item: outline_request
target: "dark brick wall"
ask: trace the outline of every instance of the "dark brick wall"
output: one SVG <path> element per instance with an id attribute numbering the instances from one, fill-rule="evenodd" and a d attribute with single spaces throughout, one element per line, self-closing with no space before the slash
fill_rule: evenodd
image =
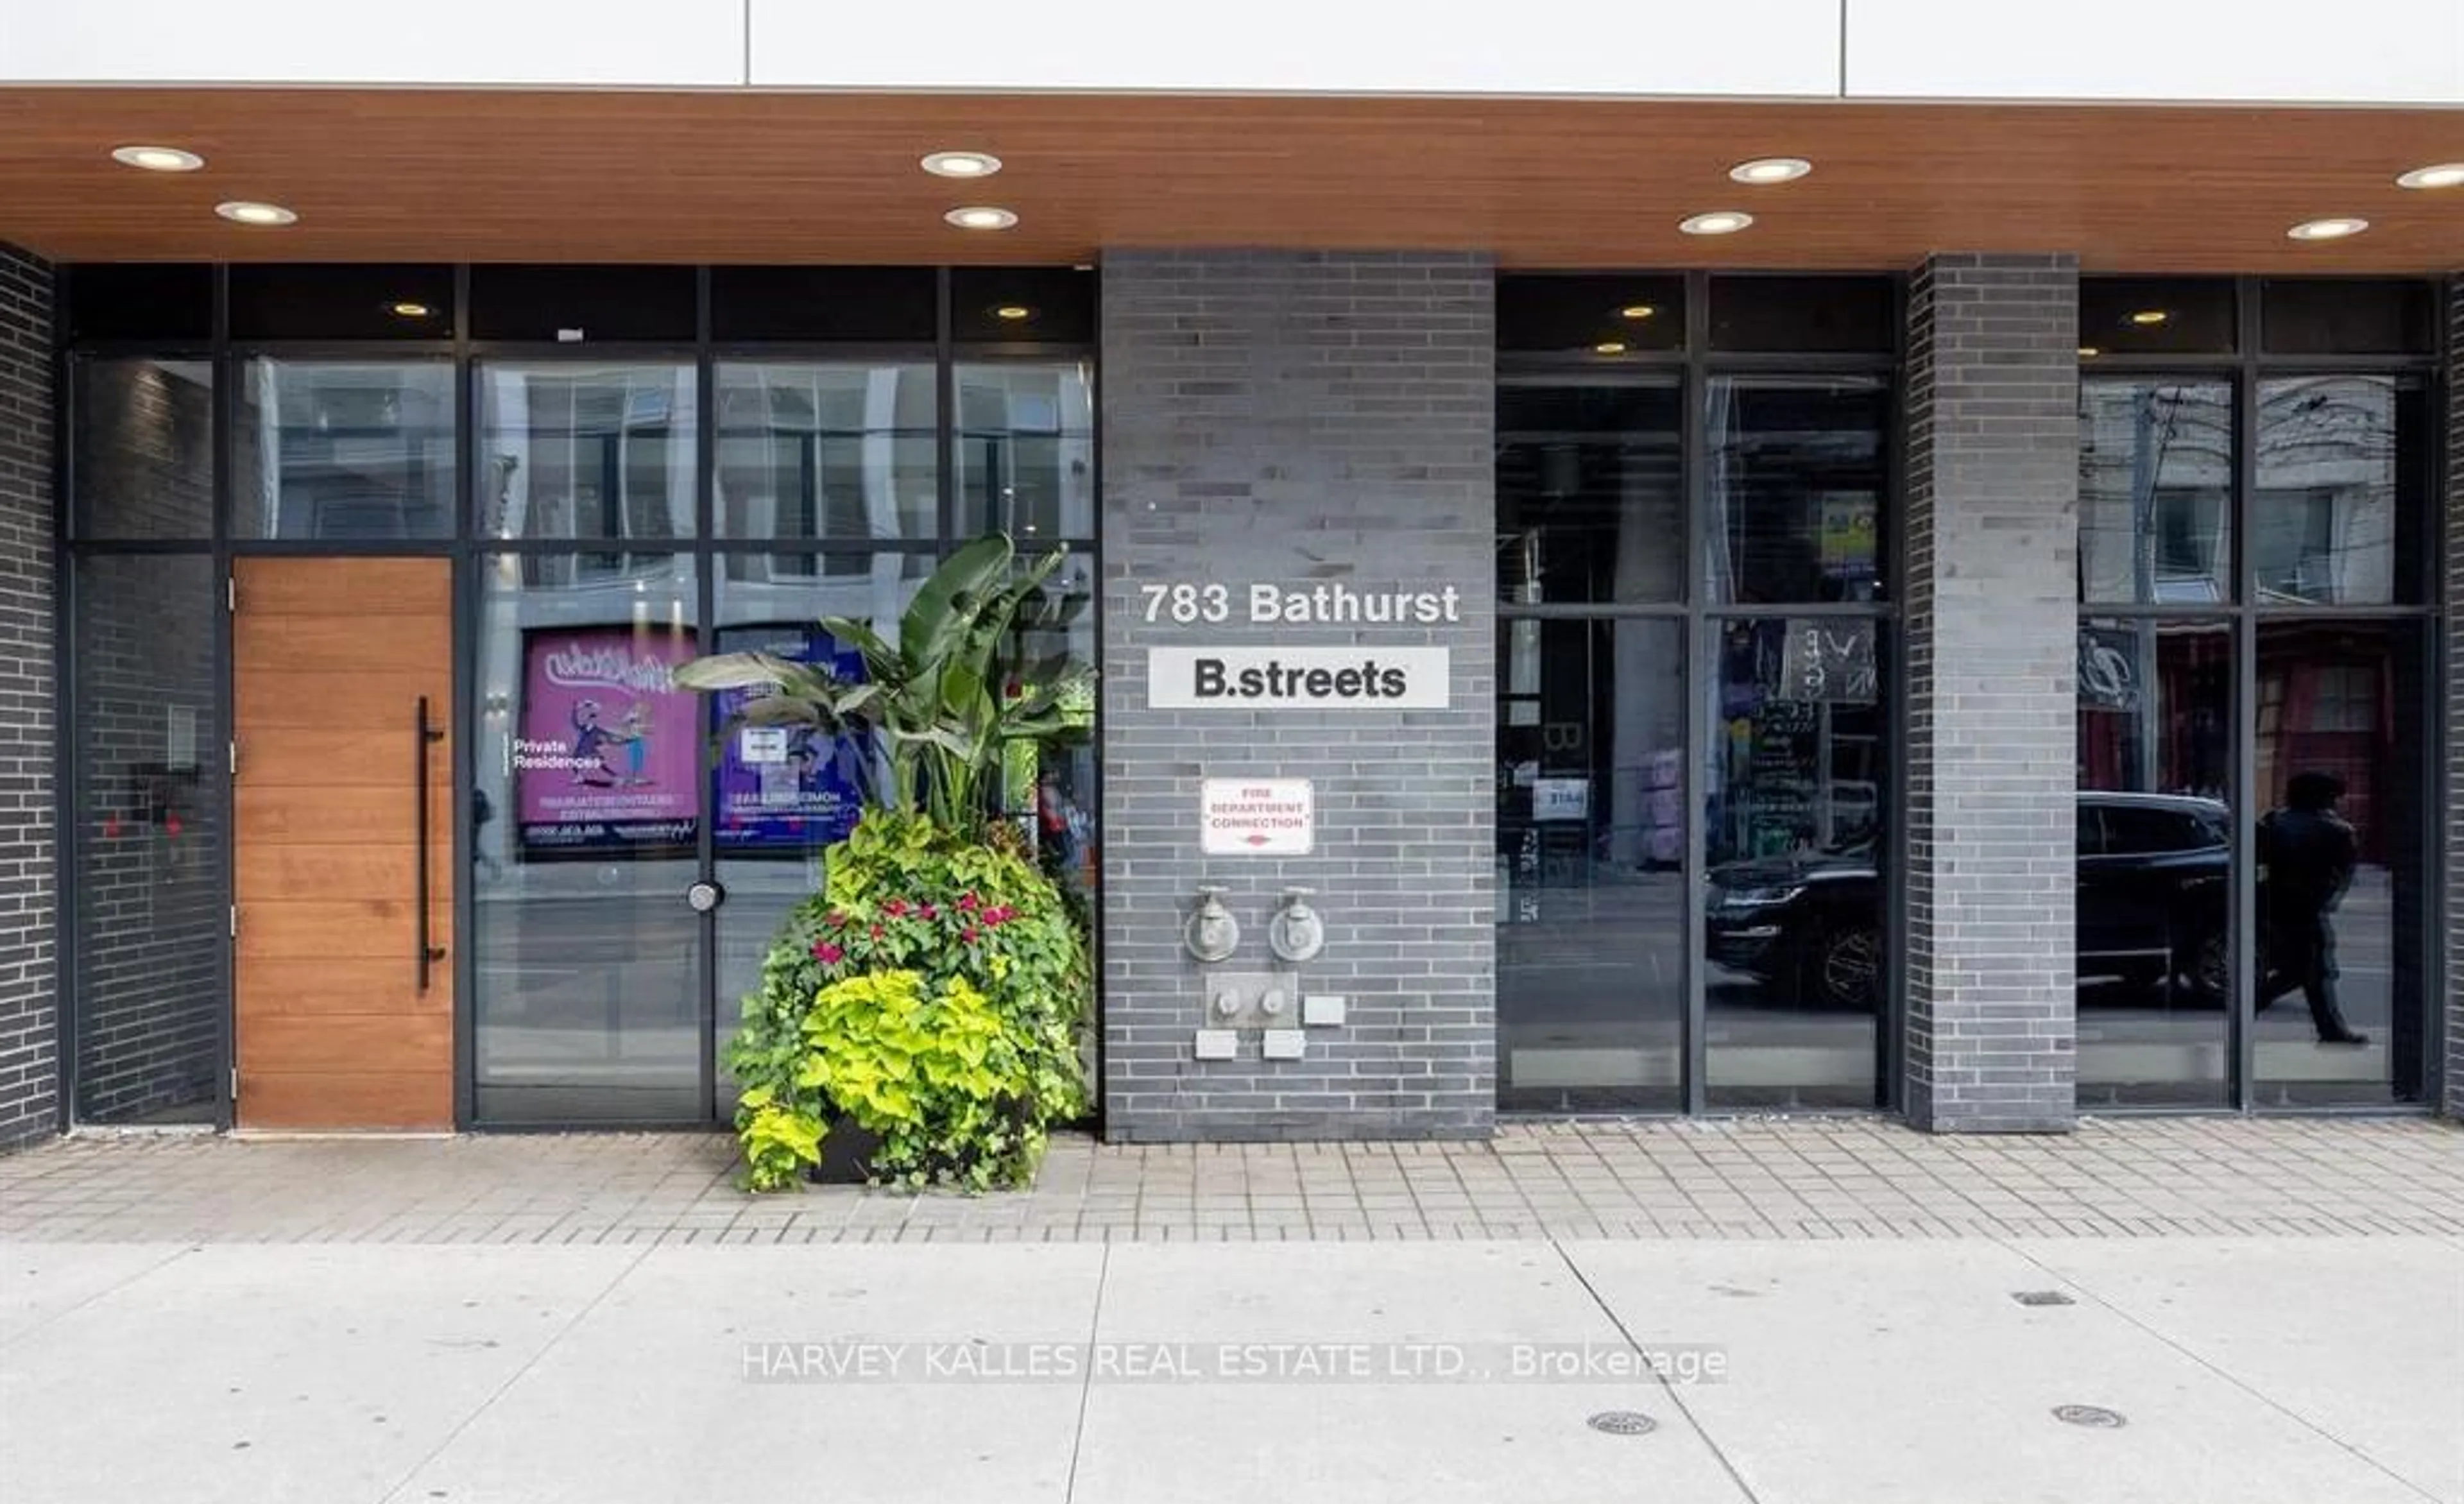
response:
<path id="1" fill-rule="evenodd" d="M 0 244 L 0 1147 L 52 1133 L 58 1127 L 58 1028 L 55 941 L 55 664 L 53 276 L 45 262 Z"/>
<path id="2" fill-rule="evenodd" d="M 2446 913 L 2443 1105 L 2448 1116 L 2464 1118 L 2464 275 L 2457 275 L 2447 287 L 2448 325 L 2444 398 L 2446 403 L 2444 660 L 2445 670 L 2445 892 Z"/>
<path id="3" fill-rule="evenodd" d="M 1104 922 L 1107 1131 L 1123 1139 L 1453 1136 L 1485 1133 L 1494 1112 L 1493 273 L 1478 255 L 1228 253 L 1108 254 L 1103 276 Z M 1440 645 L 1451 650 L 1451 701 L 1443 711 L 1150 710 L 1148 649 L 1246 644 Z M 1232 1061 L 1197 1061 L 1192 1035 L 1205 1021 L 1199 968 L 1182 950 L 1181 929 L 1200 883 L 1223 883 L 1244 933 L 1236 969 L 1267 970 L 1266 925 L 1285 884 L 1314 886 L 1331 938 L 1306 988 L 1349 998 L 1346 1025 L 1308 1030 L 1306 1059 L 1266 1061 L 1252 1032 Z M 1315 853 L 1292 858 L 1201 857 L 1198 821 L 1201 777 L 1310 777 L 1319 807 Z M 1463 619 L 1437 627 L 1255 627 L 1239 608 L 1246 583 L 1324 581 L 1378 588 L 1460 589 Z M 1141 585 L 1216 581 L 1234 586 L 1234 615 L 1222 626 L 1149 625 Z"/>
<path id="4" fill-rule="evenodd" d="M 2075 1116 L 2075 727 L 2078 535 L 2077 270 L 2070 256 L 1943 255 L 1925 264 L 1911 288 L 1907 387 L 1908 888 L 1906 901 L 1906 1110 L 1913 1124 L 1934 1131 L 2044 1131 L 2069 1128 Z"/>

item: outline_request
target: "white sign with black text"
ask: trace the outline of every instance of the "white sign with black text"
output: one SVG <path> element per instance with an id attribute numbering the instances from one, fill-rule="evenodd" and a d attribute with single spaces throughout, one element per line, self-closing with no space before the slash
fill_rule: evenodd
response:
<path id="1" fill-rule="evenodd" d="M 1206 854 L 1242 855 L 1306 855 L 1313 849 L 1314 822 L 1313 785 L 1306 779 L 1202 779 L 1201 783 L 1201 851 Z"/>
<path id="2" fill-rule="evenodd" d="M 1155 709 L 1315 709 L 1374 711 L 1444 709 L 1450 701 L 1449 650 L 1439 647 L 1242 647 L 1215 648 L 1156 647 L 1149 651 L 1148 705 Z"/>

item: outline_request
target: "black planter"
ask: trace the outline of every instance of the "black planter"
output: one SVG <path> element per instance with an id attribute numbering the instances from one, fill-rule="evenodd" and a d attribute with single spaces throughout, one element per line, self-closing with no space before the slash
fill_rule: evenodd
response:
<path id="1" fill-rule="evenodd" d="M 870 1160 L 880 1144 L 880 1138 L 844 1115 L 831 1121 L 823 1139 L 820 1161 L 807 1172 L 810 1183 L 827 1184 L 866 1184 L 870 1177 Z"/>

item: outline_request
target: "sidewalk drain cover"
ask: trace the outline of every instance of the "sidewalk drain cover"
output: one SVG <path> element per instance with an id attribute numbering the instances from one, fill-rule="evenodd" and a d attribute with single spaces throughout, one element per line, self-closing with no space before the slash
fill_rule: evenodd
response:
<path id="1" fill-rule="evenodd" d="M 2076 1303 L 2073 1298 L 2058 1291 L 2022 1291 L 2013 1293 L 2013 1297 L 2020 1305 L 2030 1307 L 2049 1307 L 2071 1306 Z"/>
<path id="2" fill-rule="evenodd" d="M 2083 1404 L 2065 1404 L 2054 1407 L 2052 1413 L 2057 1420 L 2069 1425 L 2093 1428 L 2118 1428 L 2126 1425 L 2126 1418 L 2118 1411 L 2099 1406 Z"/>
<path id="3" fill-rule="evenodd" d="M 1609 1434 L 1630 1436 L 1647 1434 L 1657 1429 L 1657 1421 L 1639 1411 L 1601 1411 L 1589 1417 L 1586 1424 L 1595 1430 Z"/>

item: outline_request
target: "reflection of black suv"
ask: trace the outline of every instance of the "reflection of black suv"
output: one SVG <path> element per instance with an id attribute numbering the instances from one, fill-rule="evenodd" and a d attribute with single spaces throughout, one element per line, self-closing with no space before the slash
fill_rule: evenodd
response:
<path id="1" fill-rule="evenodd" d="M 2231 821 L 2227 807 L 2217 801 L 2183 796 L 2083 791 L 2078 803 L 2078 972 L 2080 980 L 2112 979 L 2145 987 L 2178 983 L 2205 1000 L 2221 1001 L 2227 992 Z M 1805 1001 L 1859 1006 L 1872 1005 L 1880 992 L 1881 890 L 1872 843 L 1865 841 L 1836 850 L 1725 864 L 1712 870 L 1707 926 L 1710 961 Z"/>

